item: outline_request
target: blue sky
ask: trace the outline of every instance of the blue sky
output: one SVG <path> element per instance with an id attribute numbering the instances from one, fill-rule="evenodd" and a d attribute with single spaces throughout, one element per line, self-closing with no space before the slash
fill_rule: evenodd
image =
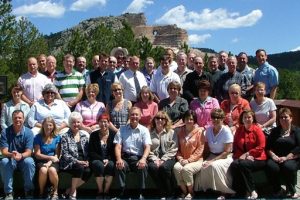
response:
<path id="1" fill-rule="evenodd" d="M 255 49 L 264 48 L 269 54 L 278 53 L 289 51 L 300 50 L 300 11 L 300 0 L 290 0 L 286 1 L 280 0 L 193 0 L 12 0 L 13 14 L 18 17 L 23 16 L 27 17 L 39 30 L 43 34 L 55 33 L 74 26 L 86 19 L 102 16 L 117 16 L 127 12 L 137 13 L 144 12 L 146 16 L 148 25 L 154 25 L 175 24 L 179 27 L 186 29 L 189 35 L 189 45 L 193 47 L 201 47 L 210 48 L 218 51 L 223 50 L 230 51 L 236 54 L 242 51 L 254 56 Z"/>

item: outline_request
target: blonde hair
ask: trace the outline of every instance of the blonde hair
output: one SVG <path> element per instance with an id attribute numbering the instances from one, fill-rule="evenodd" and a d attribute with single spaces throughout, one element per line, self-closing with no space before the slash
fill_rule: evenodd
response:
<path id="1" fill-rule="evenodd" d="M 164 111 L 158 111 L 152 121 L 151 126 L 151 131 L 154 131 L 156 127 L 155 118 L 157 117 L 161 117 L 165 118 L 166 122 L 164 126 L 164 127 L 167 133 L 168 132 L 172 129 L 172 122 L 170 118 L 166 112 Z"/>
<path id="2" fill-rule="evenodd" d="M 52 123 L 53 127 L 53 131 L 52 131 L 50 136 L 53 138 L 57 135 L 58 132 L 56 124 L 53 118 L 49 116 L 50 117 L 47 117 L 43 120 L 42 125 L 42 129 L 41 127 L 40 133 L 44 139 L 45 135 L 44 126 L 44 124 L 48 122 Z"/>
<path id="3" fill-rule="evenodd" d="M 92 90 L 93 91 L 94 91 L 97 96 L 99 92 L 99 88 L 98 84 L 94 83 L 95 84 L 90 84 L 86 86 L 85 90 L 86 96 L 88 92 Z"/>

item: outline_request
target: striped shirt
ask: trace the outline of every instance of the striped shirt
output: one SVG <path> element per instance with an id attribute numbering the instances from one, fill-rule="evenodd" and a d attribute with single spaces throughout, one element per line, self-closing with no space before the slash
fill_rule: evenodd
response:
<path id="1" fill-rule="evenodd" d="M 54 83 L 54 85 L 58 88 L 59 92 L 59 93 L 64 101 L 67 102 L 71 101 L 75 99 L 79 92 L 79 89 L 83 87 L 85 83 L 84 80 L 83 76 L 81 73 L 74 70 L 73 70 L 71 74 L 66 74 L 65 71 L 59 72 L 56 76 Z"/>

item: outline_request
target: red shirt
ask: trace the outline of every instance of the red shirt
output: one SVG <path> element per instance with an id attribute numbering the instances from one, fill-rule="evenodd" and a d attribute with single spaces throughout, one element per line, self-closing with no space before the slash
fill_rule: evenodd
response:
<path id="1" fill-rule="evenodd" d="M 239 123 L 239 117 L 241 113 L 245 110 L 251 110 L 250 106 L 248 101 L 242 98 L 240 98 L 237 104 L 235 104 L 231 112 L 230 107 L 230 100 L 226 100 L 222 101 L 220 106 L 223 111 L 225 112 L 225 116 L 224 123 L 229 126 L 231 127 L 233 126 L 237 126 Z"/>
<path id="2" fill-rule="evenodd" d="M 257 160 L 266 160 L 267 158 L 265 151 L 265 136 L 261 128 L 254 124 L 251 126 L 249 130 L 246 130 L 244 126 L 240 126 L 236 131 L 233 144 L 233 157 L 234 159 L 238 159 L 241 155 L 247 152 Z"/>

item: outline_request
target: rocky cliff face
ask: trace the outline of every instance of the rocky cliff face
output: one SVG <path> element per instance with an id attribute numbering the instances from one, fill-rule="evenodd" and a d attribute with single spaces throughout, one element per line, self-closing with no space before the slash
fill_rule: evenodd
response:
<path id="1" fill-rule="evenodd" d="M 186 30 L 179 28 L 175 25 L 157 26 L 151 26 L 147 25 L 146 17 L 143 13 L 135 14 L 126 13 L 122 15 L 114 17 L 113 16 L 92 18 L 81 22 L 78 25 L 60 32 L 52 34 L 46 37 L 49 41 L 51 51 L 56 51 L 62 48 L 62 47 L 70 37 L 73 31 L 78 30 L 88 34 L 98 26 L 101 24 L 116 30 L 123 27 L 122 22 L 125 21 L 130 24 L 132 28 L 136 38 L 147 37 L 151 41 L 153 45 L 158 46 L 178 48 L 184 42 L 188 43 L 188 36 Z"/>

